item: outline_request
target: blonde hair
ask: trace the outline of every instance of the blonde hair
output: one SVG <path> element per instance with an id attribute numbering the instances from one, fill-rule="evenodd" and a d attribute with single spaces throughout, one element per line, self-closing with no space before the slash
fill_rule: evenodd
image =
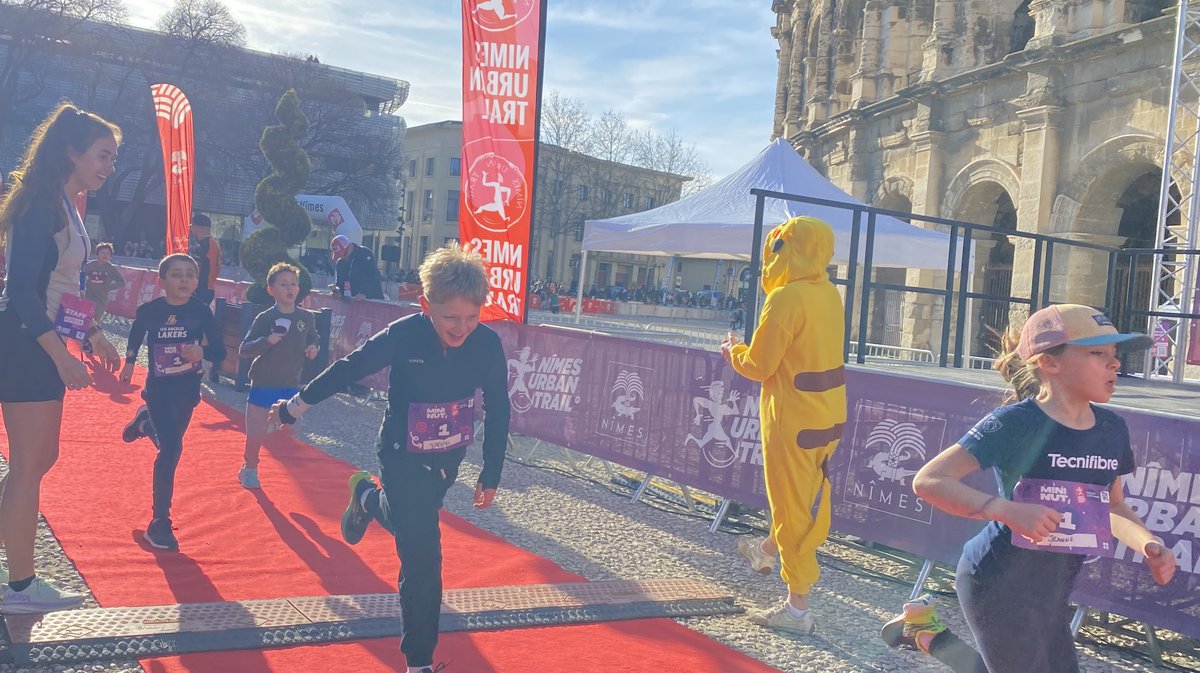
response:
<path id="1" fill-rule="evenodd" d="M 486 304 L 489 290 L 485 265 L 482 257 L 455 244 L 449 244 L 428 254 L 418 270 L 424 296 L 430 303 L 443 303 L 455 297 L 461 297 L 479 306 Z"/>
<path id="2" fill-rule="evenodd" d="M 84 111 L 67 101 L 63 101 L 40 123 L 29 138 L 27 148 L 17 167 L 10 175 L 12 185 L 0 201 L 0 243 L 4 242 L 15 221 L 35 203 L 41 203 L 60 215 L 60 220 L 48 224 L 53 232 L 66 226 L 65 216 L 57 206 L 63 197 L 62 191 L 74 168 L 67 150 L 83 155 L 98 139 L 111 138 L 119 144 L 121 140 L 121 132 L 117 126 L 94 114 Z"/>
<path id="3" fill-rule="evenodd" d="M 1041 390 L 1042 383 L 1038 375 L 1039 370 L 1038 359 L 1043 355 L 1059 355 L 1066 350 L 1067 344 L 1061 344 L 1035 355 L 1028 361 L 1021 358 L 1017 351 L 1021 333 L 1019 329 L 1010 325 L 1000 337 L 1000 346 L 995 358 L 993 367 L 1011 387 L 1003 402 L 1005 405 L 1037 396 Z"/>

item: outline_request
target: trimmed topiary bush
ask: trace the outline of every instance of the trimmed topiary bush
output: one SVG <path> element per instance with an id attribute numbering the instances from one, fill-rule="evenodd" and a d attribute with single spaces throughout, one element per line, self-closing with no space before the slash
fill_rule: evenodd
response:
<path id="1" fill-rule="evenodd" d="M 297 203 L 295 197 L 308 182 L 311 172 L 310 160 L 298 143 L 308 132 L 308 120 L 301 110 L 299 100 L 294 89 L 290 89 L 280 98 L 274 113 L 280 124 L 266 127 L 258 145 L 274 171 L 258 184 L 255 193 L 255 207 L 264 219 L 264 225 L 243 242 L 240 252 L 242 266 L 255 278 L 255 283 L 247 292 L 247 300 L 260 305 L 269 305 L 273 303 L 265 288 L 267 271 L 277 262 L 288 262 L 301 268 L 299 302 L 311 291 L 312 281 L 307 269 L 289 256 L 287 249 L 305 241 L 311 230 L 312 223 L 307 211 Z"/>

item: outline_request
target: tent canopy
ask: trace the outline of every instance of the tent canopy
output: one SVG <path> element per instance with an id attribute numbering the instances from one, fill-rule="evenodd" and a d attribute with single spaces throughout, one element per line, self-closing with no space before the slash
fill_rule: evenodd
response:
<path id="1" fill-rule="evenodd" d="M 708 258 L 749 260 L 751 254 L 756 198 L 749 191 L 756 188 L 864 206 L 818 173 L 784 140 L 776 139 L 749 163 L 705 189 L 673 203 L 646 211 L 608 219 L 586 221 L 582 249 L 586 250 Z M 879 215 L 876 221 L 872 266 L 946 269 L 950 235 L 913 226 L 895 218 Z M 834 262 L 848 262 L 853 224 L 853 210 L 778 199 L 765 200 L 764 233 L 790 218 L 805 215 L 828 221 L 835 233 Z M 859 261 L 863 260 L 865 252 L 866 216 L 862 216 Z"/>

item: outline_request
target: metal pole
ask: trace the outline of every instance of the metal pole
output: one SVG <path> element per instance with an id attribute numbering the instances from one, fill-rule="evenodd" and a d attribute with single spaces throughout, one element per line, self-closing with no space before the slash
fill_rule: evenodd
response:
<path id="1" fill-rule="evenodd" d="M 1086 616 L 1088 611 L 1088 607 L 1083 605 L 1079 605 L 1076 610 L 1071 620 L 1070 625 L 1071 631 L 1073 635 L 1077 635 L 1082 623 Z"/>
<path id="2" fill-rule="evenodd" d="M 862 290 L 859 306 L 859 315 L 857 355 L 857 362 L 862 365 L 865 361 L 867 337 L 867 332 L 870 320 L 869 316 L 873 283 L 872 274 L 876 212 L 868 210 L 864 260 L 861 283 Z M 857 263 L 856 257 L 851 263 Z"/>
<path id="3" fill-rule="evenodd" d="M 575 311 L 575 324 L 579 324 L 581 319 L 582 302 L 588 253 L 588 249 L 583 249 L 581 252 Z"/>
<path id="4" fill-rule="evenodd" d="M 969 350 L 970 346 L 966 341 L 966 328 L 968 305 L 966 296 L 970 289 L 969 282 L 971 269 L 970 264 L 971 260 L 968 252 L 971 248 L 973 232 L 972 227 L 964 227 L 962 239 L 962 247 L 963 253 L 960 260 L 959 279 L 959 291 L 957 304 L 958 312 L 956 327 L 955 354 L 953 366 L 960 369 L 963 365 L 964 348 Z M 950 253 L 952 260 L 956 252 L 956 248 L 951 248 Z"/>
<path id="5" fill-rule="evenodd" d="M 933 562 L 929 560 L 925 560 L 918 574 L 918 577 L 910 593 L 909 601 L 915 600 L 920 594 L 933 566 Z"/>
<path id="6" fill-rule="evenodd" d="M 756 197 L 755 214 L 750 266 L 750 275 L 751 287 L 747 299 L 748 305 L 745 313 L 746 319 L 744 329 L 744 342 L 749 344 L 758 321 L 759 312 L 758 301 L 758 289 L 760 285 L 763 240 L 763 222 L 765 207 L 765 197 L 759 193 Z"/>
<path id="7" fill-rule="evenodd" d="M 648 488 L 653 477 L 653 475 L 647 473 L 645 477 L 631 498 L 629 502 L 634 503 L 638 502 Z"/>
<path id="8" fill-rule="evenodd" d="M 718 532 L 723 521 L 727 515 L 732 502 L 732 500 L 723 497 L 709 529 L 710 534 L 714 534 Z"/>
<path id="9" fill-rule="evenodd" d="M 861 217 L 862 211 L 856 208 L 853 213 L 849 258 L 844 306 L 844 354 L 849 354 L 852 329 L 852 312 L 857 290 L 857 255 L 859 247 Z M 864 361 L 858 360 L 860 364 Z M 850 306 L 850 310 L 845 309 Z"/>

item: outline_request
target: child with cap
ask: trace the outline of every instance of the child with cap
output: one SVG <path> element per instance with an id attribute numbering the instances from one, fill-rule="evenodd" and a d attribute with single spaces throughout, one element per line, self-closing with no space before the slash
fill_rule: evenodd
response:
<path id="1" fill-rule="evenodd" d="M 986 666 L 991 673 L 1074 673 L 1079 671 L 1071 628 L 1070 592 L 1087 555 L 1112 553 L 1113 537 L 1144 556 L 1155 582 L 1167 584 L 1176 570 L 1176 559 L 1143 524 L 1125 501 L 1120 478 L 1136 468 L 1126 423 L 1114 412 L 1094 405 L 1111 399 L 1119 369 L 1118 350 L 1141 350 L 1152 344 L 1146 335 L 1119 333 L 1103 313 L 1087 306 L 1066 304 L 1043 308 L 1032 315 L 1021 330 L 1005 333 L 995 367 L 1012 387 L 1008 402 L 983 418 L 956 443 L 920 469 L 913 482 L 914 493 L 949 514 L 990 521 L 981 532 L 965 545 L 957 570 L 957 594 Z M 999 495 L 992 495 L 969 486 L 961 480 L 978 469 L 994 469 Z M 933 632 L 912 634 L 919 645 L 937 636 Z M 1055 494 L 1071 494 L 1060 500 Z"/>

